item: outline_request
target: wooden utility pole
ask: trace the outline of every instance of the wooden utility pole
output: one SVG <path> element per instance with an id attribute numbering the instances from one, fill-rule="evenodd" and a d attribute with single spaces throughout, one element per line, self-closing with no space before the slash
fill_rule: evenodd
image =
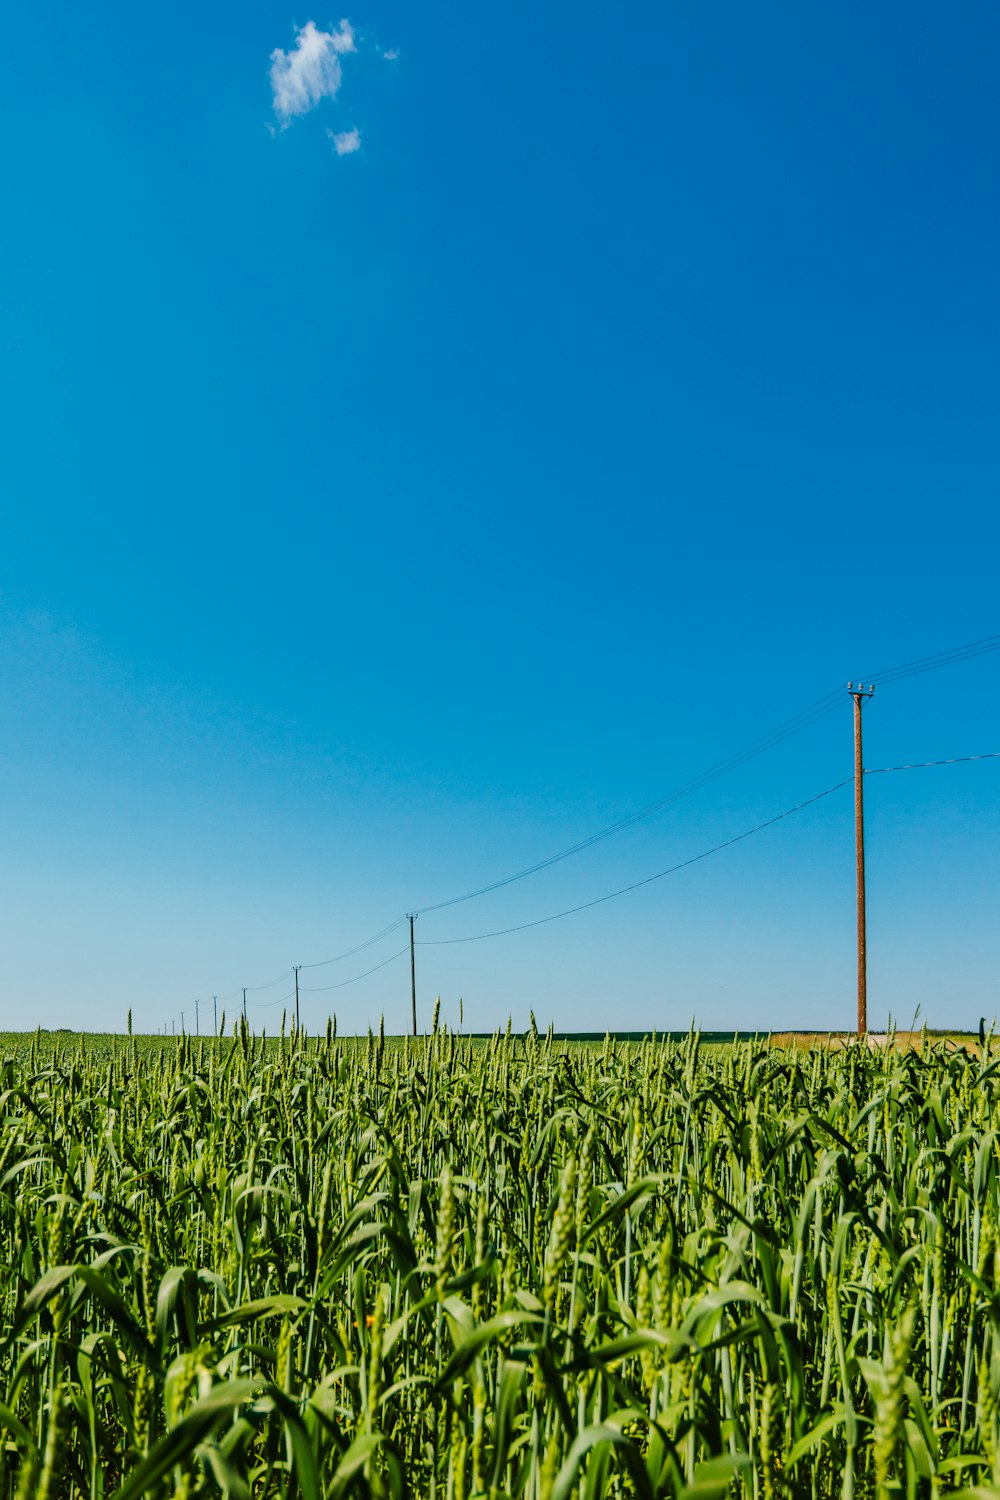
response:
<path id="1" fill-rule="evenodd" d="M 873 684 L 866 689 L 862 683 L 848 683 L 848 689 L 854 704 L 855 804 L 857 913 L 857 990 L 858 1012 L 857 1029 L 859 1037 L 867 1034 L 866 915 L 863 789 L 862 730 L 862 703 L 873 695 Z"/>
<path id="2" fill-rule="evenodd" d="M 411 980 L 412 1020 L 413 1037 L 417 1037 L 417 1020 L 415 972 L 414 922 L 415 914 L 408 914 L 410 934 Z"/>
<path id="3" fill-rule="evenodd" d="M 247 1021 L 247 1014 L 246 997 L 247 987 L 242 987 L 243 1001 L 243 1016 L 244 1024 L 246 1027 Z"/>
<path id="4" fill-rule="evenodd" d="M 295 984 L 296 1029 L 296 1033 L 298 1034 L 300 1027 L 299 996 L 299 972 L 301 965 L 294 966 Z"/>
<path id="5" fill-rule="evenodd" d="M 216 1037 L 218 1036 L 218 1027 L 217 996 L 213 996 L 213 1032 Z"/>

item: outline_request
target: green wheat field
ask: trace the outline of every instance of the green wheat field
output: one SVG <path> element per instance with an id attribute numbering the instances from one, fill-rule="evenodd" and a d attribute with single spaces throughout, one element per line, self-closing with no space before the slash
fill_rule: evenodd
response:
<path id="1" fill-rule="evenodd" d="M 998 1227 L 998 1068 L 991 1049 L 919 1037 L 912 1048 L 781 1048 L 764 1039 L 708 1048 L 697 1038 L 577 1045 L 531 1031 L 476 1042 L 436 1028 L 420 1041 L 236 1034 L 208 1040 L 47 1035 L 3 1037 L 0 1167 L 0 1499 L 253 1497 L 595 1500 L 599 1497 L 925 1497 L 955 1493 L 1000 1496 L 1000 1231 Z"/>

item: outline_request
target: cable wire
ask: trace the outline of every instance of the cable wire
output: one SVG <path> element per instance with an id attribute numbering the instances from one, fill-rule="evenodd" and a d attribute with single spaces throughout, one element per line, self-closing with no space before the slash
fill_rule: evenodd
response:
<path id="1" fill-rule="evenodd" d="M 279 983 L 294 971 L 289 967 L 272 980 L 260 985 L 250 986 L 246 987 L 248 993 L 261 991 L 270 988 Z"/>
<path id="2" fill-rule="evenodd" d="M 301 965 L 300 967 L 305 969 L 326 966 L 352 956 L 377 943 L 399 928 L 406 921 L 406 917 L 400 916 L 377 933 L 363 942 L 344 952 L 326 960 Z"/>
<path id="3" fill-rule="evenodd" d="M 692 794 L 814 724 L 838 708 L 842 700 L 843 687 L 839 687 L 775 728 L 653 802 L 582 840 L 515 873 L 458 896 L 418 909 L 416 915 L 426 915 L 495 891 L 541 871 L 586 849 L 651 816 L 684 796 Z M 865 679 L 882 684 L 946 666 L 1000 649 L 1000 635 L 994 635 L 875 673 L 865 674 Z"/>
<path id="4" fill-rule="evenodd" d="M 853 776 L 843 780 L 789 809 L 711 848 L 655 874 L 589 901 L 539 919 L 507 928 L 466 937 L 440 940 L 421 940 L 419 946 L 442 946 L 477 941 L 518 932 L 549 923 L 594 907 L 650 884 L 690 866 L 776 824 L 839 790 L 854 780 Z"/>
<path id="5" fill-rule="evenodd" d="M 409 943 L 404 948 L 371 969 L 346 981 L 342 981 L 331 985 L 319 987 L 302 987 L 300 992 L 304 994 L 309 993 L 320 993 L 345 987 L 357 982 L 385 967 L 409 951 Z"/>
<path id="6" fill-rule="evenodd" d="M 883 684 L 926 672 L 935 670 L 983 655 L 1000 649 L 1000 635 L 991 635 L 980 640 L 877 672 L 865 674 L 865 679 L 877 684 Z"/>
<path id="7" fill-rule="evenodd" d="M 841 705 L 843 688 L 838 687 L 808 707 L 661 797 L 614 823 L 575 843 L 512 874 L 452 898 L 414 910 L 414 915 L 426 915 L 489 894 L 550 867 L 611 837 L 660 811 L 686 795 L 690 795 L 823 719 Z M 864 679 L 882 685 L 965 661 L 1000 649 L 1000 633 L 877 672 L 864 673 Z M 330 958 L 301 966 L 305 969 L 327 966 L 355 955 L 383 940 L 405 923 L 406 917 L 400 916 L 363 942 Z M 911 766 L 876 768 L 867 774 L 945 764 L 991 756 L 958 758 L 954 761 L 929 762 Z M 248 992 L 256 992 L 280 983 L 292 970 L 287 968 L 279 976 L 263 985 L 247 987 Z M 588 903 L 539 921 L 546 922 L 599 903 Z M 486 937 L 521 930 L 517 927 L 479 936 Z M 397 954 L 366 973 L 376 972 L 401 954 Z M 606 900 L 636 887 L 632 886 L 598 900 Z M 475 941 L 479 938 L 440 940 L 454 942 Z M 800 809 L 796 808 L 778 816 L 783 818 Z M 753 829 L 737 837 L 743 838 L 760 829 Z M 671 869 L 649 879 L 659 879 Z M 317 988 L 334 989 L 343 985 Z M 428 940 L 420 945 L 432 945 Z"/>
<path id="8" fill-rule="evenodd" d="M 293 990 L 287 994 L 274 1000 L 266 1002 L 261 1002 L 251 1001 L 247 1003 L 255 1008 L 270 1008 L 294 998 L 295 991 Z"/>
<path id="9" fill-rule="evenodd" d="M 838 688 L 792 718 L 653 802 L 569 847 L 511 875 L 464 894 L 417 910 L 415 915 L 425 915 L 490 893 L 549 867 L 608 838 L 650 816 L 683 797 L 696 791 L 815 723 L 839 707 L 843 690 Z"/>
<path id="10" fill-rule="evenodd" d="M 989 752 L 979 754 L 925 762 L 875 768 L 865 768 L 863 774 L 867 775 L 915 769 L 936 767 L 983 760 L 991 758 L 1000 758 L 1000 752 Z"/>

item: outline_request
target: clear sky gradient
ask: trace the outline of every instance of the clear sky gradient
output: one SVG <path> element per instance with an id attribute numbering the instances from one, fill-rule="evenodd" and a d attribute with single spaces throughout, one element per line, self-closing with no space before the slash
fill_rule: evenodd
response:
<path id="1" fill-rule="evenodd" d="M 1000 11 L 995 4 L 676 4 L 646 7 L 398 5 L 305 12 L 268 4 L 20 8 L 8 17 L 3 160 L 0 625 L 0 1026 L 123 1027 L 154 1030 L 251 984 L 254 1025 L 277 1026 L 292 966 L 339 955 L 405 913 L 494 882 L 631 814 L 851 679 L 998 632 Z M 712 858 L 581 915 L 482 943 L 429 945 L 544 917 L 690 858 L 852 774 L 851 711 L 846 692 L 837 711 L 707 787 L 574 857 L 499 892 L 417 919 L 419 1006 L 477 1030 L 536 1017 L 565 1029 L 843 1027 L 854 1018 L 854 818 L 849 787 Z M 973 1026 L 1000 1010 L 1000 760 L 868 778 L 871 1020 Z M 877 766 L 1000 750 L 1000 652 L 882 687 L 865 714 L 867 764 Z M 349 960 L 302 973 L 304 1024 L 404 1029 L 410 1012 L 407 958 L 333 991 L 402 947 L 402 928 Z"/>

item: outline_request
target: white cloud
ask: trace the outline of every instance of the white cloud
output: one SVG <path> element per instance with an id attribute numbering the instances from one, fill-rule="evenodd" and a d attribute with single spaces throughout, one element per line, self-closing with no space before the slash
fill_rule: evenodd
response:
<path id="1" fill-rule="evenodd" d="M 328 129 L 327 134 L 331 140 L 338 157 L 354 153 L 361 149 L 361 138 L 359 129 L 355 127 L 350 130 L 336 133 Z"/>
<path id="2" fill-rule="evenodd" d="M 308 112 L 325 97 L 334 98 L 339 90 L 342 78 L 340 56 L 356 51 L 353 27 L 346 19 L 341 21 L 338 28 L 329 32 L 320 31 L 311 20 L 297 30 L 296 46 L 287 53 L 279 47 L 272 52 L 270 73 L 274 112 L 282 124 L 287 124 L 291 118 Z"/>
<path id="3" fill-rule="evenodd" d="M 396 48 L 390 48 L 383 51 L 382 56 L 384 60 L 391 61 L 397 61 L 400 57 L 400 51 Z"/>

